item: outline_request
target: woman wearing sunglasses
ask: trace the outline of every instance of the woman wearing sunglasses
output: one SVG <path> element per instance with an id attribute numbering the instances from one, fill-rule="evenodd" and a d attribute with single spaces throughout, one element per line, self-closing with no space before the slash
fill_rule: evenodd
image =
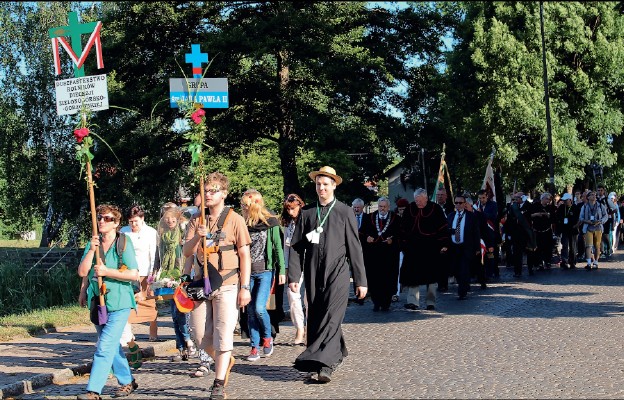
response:
<path id="1" fill-rule="evenodd" d="M 123 330 L 132 309 L 137 309 L 131 282 L 137 280 L 139 275 L 133 244 L 130 240 L 126 240 L 126 244 L 120 259 L 116 245 L 119 236 L 118 231 L 121 220 L 121 213 L 116 206 L 104 204 L 97 207 L 97 221 L 99 235 L 94 236 L 86 246 L 83 256 L 78 268 L 78 275 L 88 280 L 80 297 L 87 296 L 87 305 L 95 298 L 99 297 L 98 277 L 102 277 L 105 287 L 105 301 L 108 318 L 106 324 L 94 326 L 99 334 L 87 388 L 87 393 L 76 396 L 80 400 L 99 399 L 111 368 L 121 387 L 115 392 L 114 397 L 126 397 L 138 387 L 133 377 L 120 341 Z M 101 264 L 96 264 L 96 250 L 99 253 Z"/>

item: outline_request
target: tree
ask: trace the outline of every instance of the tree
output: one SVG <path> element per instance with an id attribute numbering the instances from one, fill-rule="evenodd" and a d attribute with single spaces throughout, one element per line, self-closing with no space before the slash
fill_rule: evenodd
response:
<path id="1" fill-rule="evenodd" d="M 32 228 L 36 220 L 44 219 L 42 246 L 46 246 L 58 238 L 65 220 L 76 216 L 79 209 L 77 193 L 78 185 L 68 181 L 68 177 L 78 177 L 77 163 L 72 158 L 71 131 L 64 126 L 68 121 L 56 116 L 54 94 L 54 81 L 52 57 L 47 29 L 66 23 L 67 12 L 73 4 L 68 2 L 50 3 L 35 3 L 5 2 L 0 5 L 0 54 L 0 70 L 2 93 L 2 106 L 7 112 L 7 124 L 0 125 L 4 175 L 11 178 L 1 190 L 2 202 L 7 218 L 13 221 L 16 230 L 27 230 Z"/>
<path id="2" fill-rule="evenodd" d="M 120 56 L 106 66 L 115 72 L 117 91 L 110 96 L 124 106 L 146 110 L 166 95 L 167 78 L 181 73 L 175 61 L 181 59 L 192 43 L 199 43 L 212 61 L 207 77 L 228 77 L 231 107 L 227 110 L 207 110 L 211 128 L 206 155 L 208 160 L 240 153 L 236 150 L 248 147 L 258 139 L 265 139 L 277 146 L 280 174 L 284 177 L 283 193 L 303 193 L 297 159 L 311 151 L 310 165 L 302 165 L 304 172 L 327 163 L 333 165 L 354 186 L 380 175 L 392 160 L 387 154 L 396 153 L 393 137 L 397 135 L 407 138 L 408 134 L 399 116 L 388 113 L 381 104 L 398 97 L 389 87 L 406 75 L 404 60 L 426 41 L 421 39 L 416 47 L 410 40 L 427 30 L 427 37 L 434 37 L 440 23 L 418 26 L 435 12 L 420 16 L 415 10 L 401 12 L 367 8 L 364 2 L 274 2 L 214 2 L 201 9 L 193 9 L 193 5 L 165 2 L 155 4 L 127 3 L 104 8 L 103 17 L 114 34 L 108 37 L 108 51 Z M 173 121 L 173 112 L 157 107 L 160 125 L 151 127 L 149 138 L 135 130 L 140 118 L 128 117 L 111 130 L 125 129 L 140 146 L 132 146 L 134 154 L 123 158 L 135 160 L 144 158 L 154 150 L 149 145 L 152 139 L 168 154 L 175 154 L 182 144 L 179 138 L 172 138 L 165 121 Z M 138 58 L 152 69 L 135 65 Z M 170 159 L 172 165 L 182 159 L 177 156 Z M 162 171 L 162 164 L 155 162 L 154 167 Z M 127 93 L 133 93 L 132 102 L 128 101 Z M 138 175 L 132 184 L 136 186 L 140 179 Z M 150 35 L 144 33 L 148 24 Z"/>
<path id="3" fill-rule="evenodd" d="M 516 177 L 520 188 L 543 190 L 547 187 L 548 163 L 546 144 L 545 114 L 541 62 L 541 44 L 539 25 L 539 4 L 522 2 L 464 2 L 459 4 L 462 13 L 455 28 L 456 44 L 448 56 L 446 93 L 437 117 L 454 141 L 447 153 L 454 164 L 459 180 L 473 187 L 479 185 L 484 170 L 473 160 L 485 160 L 492 144 L 497 148 L 495 163 L 502 167 L 508 189 Z M 622 15 L 614 9 L 617 4 L 600 2 L 576 3 L 546 2 L 544 6 L 547 60 L 551 105 L 553 145 L 555 160 L 555 184 L 560 189 L 585 177 L 587 165 L 594 161 L 608 167 L 615 163 L 616 154 L 610 140 L 618 138 L 623 126 L 621 99 L 622 81 L 621 63 L 622 59 Z"/>

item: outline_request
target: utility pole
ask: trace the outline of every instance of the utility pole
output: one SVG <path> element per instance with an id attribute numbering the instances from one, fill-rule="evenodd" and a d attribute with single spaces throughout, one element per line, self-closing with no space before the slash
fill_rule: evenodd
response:
<path id="1" fill-rule="evenodd" d="M 548 81 L 546 59 L 544 25 L 543 6 L 543 1 L 540 1 L 540 22 L 542 46 L 543 79 L 544 87 L 544 95 L 546 111 L 547 140 L 548 144 L 549 171 L 550 183 L 549 191 L 554 196 L 555 192 L 554 175 L 554 162 L 552 144 L 552 136 L 550 112 L 549 95 Z"/>

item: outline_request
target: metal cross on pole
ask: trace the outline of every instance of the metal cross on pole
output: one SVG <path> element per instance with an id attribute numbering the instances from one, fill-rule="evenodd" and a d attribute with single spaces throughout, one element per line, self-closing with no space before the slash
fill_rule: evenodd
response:
<path id="1" fill-rule="evenodd" d="M 193 78 L 202 78 L 202 63 L 208 63 L 208 54 L 200 51 L 200 44 L 192 44 L 191 46 L 192 50 L 191 53 L 185 53 L 185 62 L 192 64 Z"/>

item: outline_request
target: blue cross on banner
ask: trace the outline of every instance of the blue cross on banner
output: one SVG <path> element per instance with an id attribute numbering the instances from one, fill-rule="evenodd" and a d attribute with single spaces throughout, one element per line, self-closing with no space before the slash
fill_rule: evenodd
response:
<path id="1" fill-rule="evenodd" d="M 185 53 L 185 59 L 186 63 L 192 64 L 192 70 L 194 78 L 201 78 L 202 74 L 202 64 L 208 62 L 208 54 L 200 51 L 200 44 L 192 44 L 191 46 L 192 50 L 191 53 Z"/>

